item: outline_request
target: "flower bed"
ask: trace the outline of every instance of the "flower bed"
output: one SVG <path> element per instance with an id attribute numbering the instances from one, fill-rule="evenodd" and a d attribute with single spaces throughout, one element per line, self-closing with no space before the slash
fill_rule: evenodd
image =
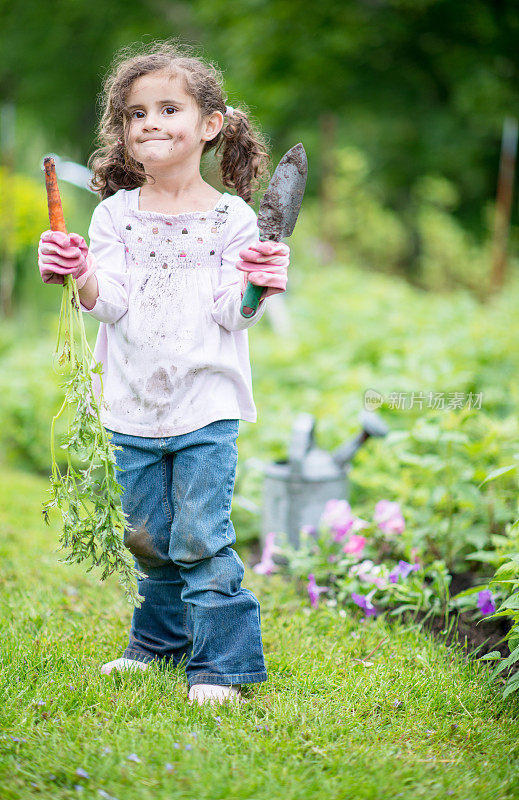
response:
<path id="1" fill-rule="evenodd" d="M 458 591 L 460 583 L 456 575 L 450 574 L 444 561 L 437 559 L 429 561 L 418 547 L 409 546 L 409 538 L 402 537 L 407 526 L 399 503 L 387 500 L 377 502 L 370 520 L 357 517 L 346 500 L 330 500 L 326 505 L 317 528 L 306 526 L 301 529 L 299 547 L 295 548 L 284 533 L 271 532 L 267 537 L 260 560 L 253 568 L 256 573 L 268 575 L 278 571 L 296 580 L 307 593 L 311 606 L 316 609 L 321 602 L 338 610 L 339 615 L 344 616 L 347 608 L 362 610 L 362 619 L 386 612 L 390 615 L 412 614 L 423 623 L 429 620 L 428 627 L 437 632 L 453 633 L 447 619 L 452 615 L 458 617 L 458 628 L 480 656 L 489 660 L 507 655 L 503 640 L 510 629 L 507 620 L 512 612 L 506 610 L 507 590 L 502 584 L 487 585 L 488 581 L 475 573 L 467 573 L 463 576 L 464 590 Z M 517 659 L 508 657 L 499 666 L 495 673 L 511 667 Z M 510 692 L 510 686 L 517 688 L 513 669 L 508 669 L 510 678 L 505 691 Z M 483 639 L 482 629 L 477 627 L 483 622 L 485 626 Z"/>

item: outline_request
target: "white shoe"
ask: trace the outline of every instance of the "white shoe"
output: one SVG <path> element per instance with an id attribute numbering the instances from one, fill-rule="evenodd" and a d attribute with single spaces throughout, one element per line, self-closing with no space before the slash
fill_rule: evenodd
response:
<path id="1" fill-rule="evenodd" d="M 221 704 L 227 701 L 239 702 L 242 698 L 239 684 L 235 685 L 194 684 L 190 689 L 188 695 L 189 704 L 192 705 L 195 700 L 201 705 L 204 703 L 209 703 L 212 705 L 215 703 Z"/>
<path id="2" fill-rule="evenodd" d="M 119 671 L 140 669 L 144 671 L 148 668 L 148 664 L 140 661 L 126 658 L 120 658 L 118 659 L 103 665 L 100 670 L 101 674 L 109 675 L 114 670 L 119 670 Z"/>

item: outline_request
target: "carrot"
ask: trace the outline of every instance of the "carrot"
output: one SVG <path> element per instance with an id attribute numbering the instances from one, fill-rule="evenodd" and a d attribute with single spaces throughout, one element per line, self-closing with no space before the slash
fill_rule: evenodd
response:
<path id="1" fill-rule="evenodd" d="M 50 226 L 51 230 L 67 233 L 56 173 L 54 160 L 51 156 L 44 159 L 44 167 L 47 195 Z"/>

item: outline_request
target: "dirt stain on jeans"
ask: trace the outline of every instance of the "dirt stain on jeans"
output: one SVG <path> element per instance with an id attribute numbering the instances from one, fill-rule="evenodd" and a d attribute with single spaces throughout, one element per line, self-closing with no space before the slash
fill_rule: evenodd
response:
<path id="1" fill-rule="evenodd" d="M 143 568 L 156 568 L 168 563 L 168 559 L 163 557 L 156 549 L 150 534 L 144 525 L 125 530 L 124 539 L 124 544 L 132 553 Z"/>

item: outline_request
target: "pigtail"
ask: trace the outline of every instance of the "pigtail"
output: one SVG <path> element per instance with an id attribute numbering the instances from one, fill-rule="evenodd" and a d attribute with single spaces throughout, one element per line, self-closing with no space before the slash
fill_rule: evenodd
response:
<path id="1" fill-rule="evenodd" d="M 103 200 L 122 189 L 130 190 L 141 186 L 147 181 L 143 167 L 130 156 L 126 143 L 126 126 L 125 97 L 134 79 L 139 76 L 139 70 L 132 67 L 131 59 L 126 67 L 124 57 L 128 49 L 124 48 L 119 57 L 122 61 L 107 78 L 100 101 L 104 106 L 100 121 L 98 132 L 99 147 L 92 153 L 88 163 L 93 175 L 91 182 L 92 188 L 98 192 Z"/>
<path id="2" fill-rule="evenodd" d="M 220 171 L 223 185 L 228 188 L 235 188 L 237 194 L 243 198 L 247 203 L 251 203 L 252 193 L 262 182 L 267 173 L 269 158 L 265 139 L 252 125 L 247 114 L 243 110 L 233 109 L 232 116 L 226 118 L 226 122 L 220 133 L 216 151 L 221 156 Z"/>

